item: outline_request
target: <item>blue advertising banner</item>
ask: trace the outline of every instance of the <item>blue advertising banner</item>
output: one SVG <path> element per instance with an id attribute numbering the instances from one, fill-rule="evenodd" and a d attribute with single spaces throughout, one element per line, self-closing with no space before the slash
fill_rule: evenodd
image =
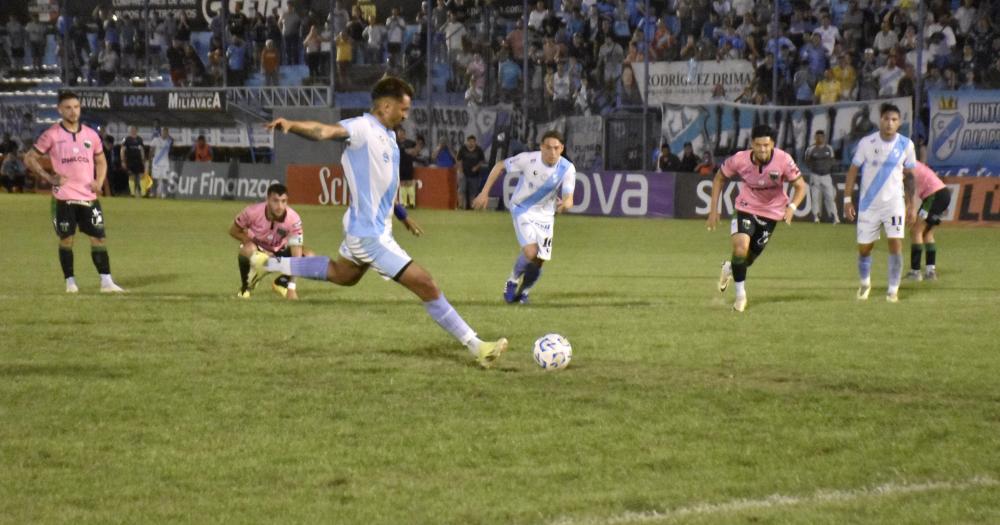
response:
<path id="1" fill-rule="evenodd" d="M 1000 173 L 1000 90 L 970 90 L 966 91 L 932 91 L 928 94 L 931 118 L 928 154 L 928 164 L 937 169 L 956 166 L 967 167 L 965 175 L 995 175 Z"/>
<path id="2" fill-rule="evenodd" d="M 674 195 L 675 175 L 671 173 L 629 172 L 577 172 L 574 194 L 575 206 L 569 210 L 572 214 L 625 217 L 674 217 Z M 509 209 L 509 199 L 520 177 L 504 175 L 503 179 L 491 188 L 491 196 L 503 199 L 504 206 Z"/>

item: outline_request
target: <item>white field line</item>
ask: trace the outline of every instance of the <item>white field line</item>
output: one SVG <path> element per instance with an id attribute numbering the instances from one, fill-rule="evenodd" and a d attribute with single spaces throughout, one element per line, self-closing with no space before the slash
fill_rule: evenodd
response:
<path id="1" fill-rule="evenodd" d="M 602 518 L 590 517 L 579 518 L 563 517 L 552 521 L 550 525 L 601 525 L 663 522 L 690 517 L 733 514 L 749 510 L 778 508 L 806 504 L 816 504 L 849 502 L 865 498 L 874 498 L 937 491 L 949 491 L 998 486 L 1000 482 L 988 476 L 978 476 L 962 481 L 934 481 L 907 484 L 887 483 L 873 487 L 849 490 L 820 490 L 810 495 L 798 496 L 774 494 L 761 499 L 740 499 L 717 503 L 698 503 L 693 505 L 662 511 L 626 512 L 622 514 Z"/>

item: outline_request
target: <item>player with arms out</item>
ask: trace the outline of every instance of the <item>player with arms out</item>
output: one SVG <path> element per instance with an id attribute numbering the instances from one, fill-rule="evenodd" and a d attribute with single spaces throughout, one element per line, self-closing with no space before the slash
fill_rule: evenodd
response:
<path id="1" fill-rule="evenodd" d="M 510 206 L 515 232 L 521 248 L 521 252 L 505 285 L 504 300 L 509 304 L 527 304 L 529 292 L 541 275 L 542 265 L 551 258 L 554 229 L 554 215 L 572 208 L 576 177 L 575 165 L 561 155 L 565 146 L 562 136 L 558 131 L 550 130 L 543 135 L 539 151 L 525 152 L 498 162 L 492 169 L 482 190 L 473 201 L 474 209 L 481 210 L 487 208 L 490 188 L 504 172 L 520 177 L 510 199 Z"/>
<path id="2" fill-rule="evenodd" d="M 111 275 L 102 208 L 97 196 L 107 176 L 107 161 L 103 153 L 102 140 L 97 132 L 80 122 L 80 99 L 75 93 L 64 91 L 59 93 L 57 107 L 61 120 L 42 133 L 26 156 L 25 163 L 31 171 L 52 184 L 52 215 L 54 228 L 59 239 L 59 259 L 65 279 L 66 293 L 78 293 L 79 289 L 74 276 L 73 244 L 77 227 L 90 238 L 92 260 L 100 276 L 100 292 L 117 293 L 126 291 L 114 283 Z M 47 172 L 39 162 L 46 154 L 50 158 L 54 173 Z"/>
<path id="3" fill-rule="evenodd" d="M 911 280 L 919 281 L 923 279 L 932 280 L 937 280 L 936 263 L 936 246 L 933 228 L 940 224 L 942 217 L 950 205 L 951 199 L 951 193 L 944 183 L 932 169 L 924 163 L 917 161 L 913 173 L 916 197 L 914 204 L 918 209 L 918 219 L 914 223 L 911 229 L 911 268 L 906 277 Z M 922 251 L 926 251 L 926 271 L 924 275 L 920 273 Z"/>
<path id="4" fill-rule="evenodd" d="M 775 147 L 776 132 L 768 125 L 758 125 L 751 130 L 751 149 L 738 152 L 726 160 L 717 172 L 713 181 L 709 216 L 706 225 L 713 232 L 719 220 L 719 200 L 727 179 L 739 180 L 739 193 L 736 199 L 736 213 L 731 222 L 731 237 L 732 251 L 731 260 L 723 263 L 719 281 L 719 292 L 725 292 L 731 280 L 735 281 L 735 299 L 733 310 L 743 312 L 748 304 L 745 286 L 747 270 L 766 248 L 777 222 L 781 220 L 790 225 L 794 217 L 794 213 L 806 195 L 807 187 L 793 158 L 787 152 Z M 794 190 L 791 203 L 784 189 L 785 181 L 792 183 Z"/>
<path id="5" fill-rule="evenodd" d="M 302 222 L 300 216 L 288 204 L 287 188 L 278 182 L 268 187 L 266 194 L 266 201 L 247 206 L 235 219 L 229 230 L 229 234 L 240 242 L 238 260 L 241 279 L 241 287 L 237 297 L 250 299 L 250 293 L 264 275 L 251 273 L 251 257 L 258 252 L 266 256 L 287 257 L 300 257 L 314 254 L 304 247 Z M 276 293 L 291 300 L 298 299 L 295 280 L 287 275 L 281 275 L 273 282 L 272 287 Z"/>
<path id="6" fill-rule="evenodd" d="M 888 284 L 886 300 L 892 303 L 898 302 L 898 291 L 902 274 L 902 248 L 906 225 L 914 222 L 915 214 L 909 204 L 913 197 L 913 169 L 916 165 L 915 149 L 911 140 L 896 132 L 901 124 L 901 113 L 898 107 L 889 103 L 881 105 L 879 131 L 866 136 L 859 142 L 847 174 L 845 183 L 844 214 L 847 220 L 852 221 L 857 217 L 858 268 L 860 284 L 857 294 L 857 300 L 867 300 L 871 289 L 871 253 L 875 243 L 880 237 L 880 229 L 884 228 L 888 241 Z M 861 174 L 859 200 L 856 212 L 851 195 L 860 170 Z"/>
<path id="7" fill-rule="evenodd" d="M 393 238 L 390 213 L 394 213 L 412 233 L 419 235 L 421 231 L 407 216 L 405 209 L 394 201 L 399 182 L 399 152 L 394 129 L 407 118 L 414 90 L 409 84 L 398 78 L 386 76 L 377 82 L 371 92 L 372 112 L 331 125 L 310 121 L 289 121 L 281 117 L 267 124 L 268 129 L 289 132 L 314 141 L 348 141 L 341 159 L 350 194 L 350 205 L 344 217 L 345 236 L 335 261 L 323 256 L 292 258 L 270 258 L 255 256 L 251 262 L 254 271 L 271 271 L 349 286 L 356 284 L 371 267 L 386 279 L 395 280 L 419 297 L 428 313 L 439 325 L 467 347 L 480 366 L 490 368 L 507 348 L 507 340 L 502 338 L 493 342 L 482 341 L 450 304 L 427 271 L 412 260 Z"/>

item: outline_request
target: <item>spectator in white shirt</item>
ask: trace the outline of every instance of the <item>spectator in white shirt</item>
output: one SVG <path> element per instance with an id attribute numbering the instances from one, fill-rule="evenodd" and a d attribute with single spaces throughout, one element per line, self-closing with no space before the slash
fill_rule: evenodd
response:
<path id="1" fill-rule="evenodd" d="M 841 36 L 839 30 L 836 26 L 831 25 L 831 18 L 829 14 L 824 13 L 821 18 L 821 25 L 813 30 L 814 34 L 816 33 L 820 34 L 822 45 L 825 50 L 828 57 L 833 54 L 835 43 L 841 39 Z"/>
<path id="2" fill-rule="evenodd" d="M 973 0 L 964 0 L 963 5 L 956 10 L 954 17 L 958 24 L 958 32 L 963 35 L 967 34 L 972 27 L 976 19 L 977 10 L 974 4 Z"/>
<path id="3" fill-rule="evenodd" d="M 545 6 L 545 2 L 543 0 L 539 0 L 536 5 L 535 9 L 530 12 L 528 22 L 528 27 L 536 32 L 541 32 L 543 23 L 548 11 Z"/>
<path id="4" fill-rule="evenodd" d="M 897 34 L 893 30 L 891 23 L 888 19 L 885 19 L 882 24 L 881 31 L 875 36 L 872 47 L 880 54 L 887 53 L 889 49 L 895 48 L 899 41 Z"/>
<path id="5" fill-rule="evenodd" d="M 400 13 L 399 7 L 392 7 L 391 16 L 387 19 L 385 25 L 387 29 L 387 47 L 390 65 L 395 66 L 400 64 L 400 57 L 403 50 L 403 45 L 406 27 L 406 23 Z"/>

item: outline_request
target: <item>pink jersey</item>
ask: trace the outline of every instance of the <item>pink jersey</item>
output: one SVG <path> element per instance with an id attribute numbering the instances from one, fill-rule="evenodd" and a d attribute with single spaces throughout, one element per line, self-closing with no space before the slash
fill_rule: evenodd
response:
<path id="1" fill-rule="evenodd" d="M 66 178 L 65 185 L 52 187 L 52 196 L 58 200 L 80 200 L 89 201 L 96 200 L 97 196 L 89 186 L 95 179 L 95 158 L 103 153 L 102 140 L 94 130 L 82 124 L 79 125 L 79 131 L 75 133 L 68 131 L 60 121 L 46 130 L 34 143 L 34 147 L 38 153 L 49 156 L 55 173 Z"/>
<path id="2" fill-rule="evenodd" d="M 945 185 L 932 169 L 924 163 L 917 161 L 913 172 L 916 190 L 918 197 L 922 200 L 945 187 Z"/>
<path id="3" fill-rule="evenodd" d="M 800 172 L 791 155 L 780 149 L 774 148 L 771 159 L 766 165 L 760 166 L 752 162 L 752 151 L 748 150 L 741 151 L 728 158 L 720 168 L 726 178 L 738 178 L 740 191 L 736 199 L 736 210 L 774 220 L 782 220 L 789 200 L 782 183 L 800 178 Z"/>
<path id="4" fill-rule="evenodd" d="M 279 222 L 273 221 L 266 216 L 266 202 L 261 202 L 247 207 L 235 218 L 235 224 L 240 228 L 248 231 L 250 237 L 261 249 L 272 252 L 279 252 L 288 245 L 302 245 L 303 230 L 301 220 L 298 214 L 290 208 L 286 208 L 286 213 L 283 221 Z"/>

